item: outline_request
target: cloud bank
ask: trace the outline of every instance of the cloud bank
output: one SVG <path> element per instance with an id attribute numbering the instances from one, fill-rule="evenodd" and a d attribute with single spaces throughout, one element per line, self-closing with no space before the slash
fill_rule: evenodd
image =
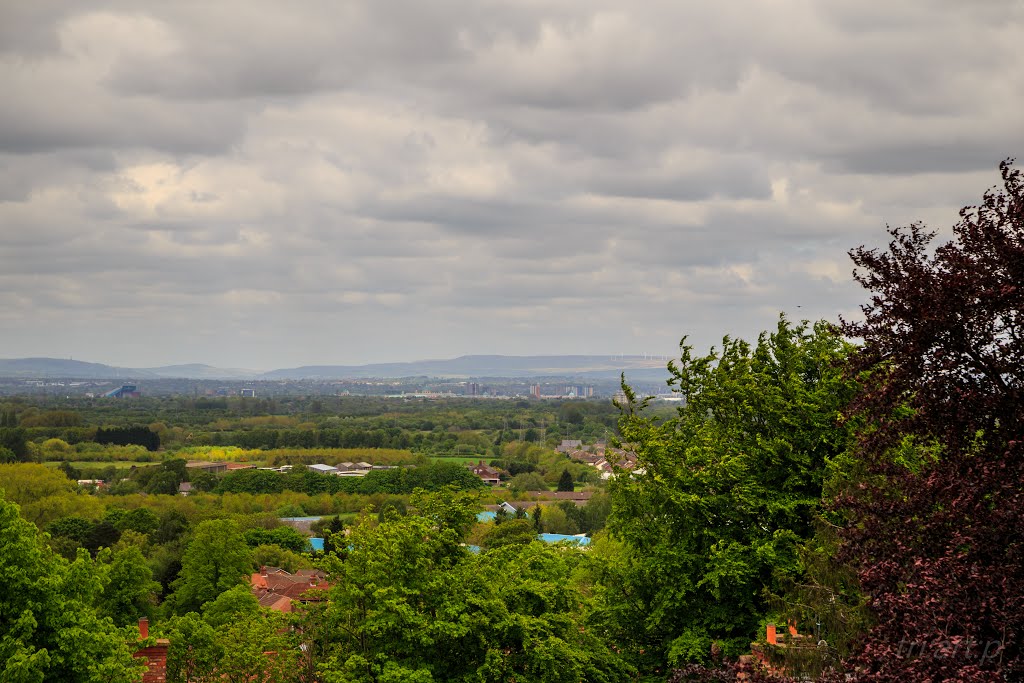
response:
<path id="1" fill-rule="evenodd" d="M 855 311 L 863 296 L 850 279 L 849 247 L 886 242 L 885 227 L 920 220 L 944 230 L 995 181 L 998 161 L 1024 153 L 1024 5 L 1008 0 L 974 3 L 908 0 L 895 6 L 842 0 L 715 3 L 497 0 L 304 2 L 37 2 L 0 6 L 0 356 L 68 356 L 132 367 L 197 361 L 242 368 L 393 361 L 476 353 L 671 353 L 683 334 L 703 348 L 727 333 L 750 336 L 772 325 L 779 311 L 811 319 Z"/>

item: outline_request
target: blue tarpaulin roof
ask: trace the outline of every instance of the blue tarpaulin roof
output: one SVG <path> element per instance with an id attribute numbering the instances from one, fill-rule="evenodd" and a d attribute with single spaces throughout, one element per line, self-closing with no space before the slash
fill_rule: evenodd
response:
<path id="1" fill-rule="evenodd" d="M 565 534 L 543 533 L 538 535 L 538 539 L 548 543 L 556 543 L 566 541 L 572 542 L 581 545 L 590 545 L 591 539 L 585 536 L 577 536 Z"/>

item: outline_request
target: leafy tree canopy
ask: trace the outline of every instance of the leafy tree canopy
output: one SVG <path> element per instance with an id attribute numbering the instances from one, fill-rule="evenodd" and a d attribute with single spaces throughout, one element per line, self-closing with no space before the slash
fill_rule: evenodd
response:
<path id="1" fill-rule="evenodd" d="M 623 544 L 608 567 L 607 580 L 619 585 L 607 593 L 602 619 L 654 669 L 673 663 L 708 660 L 714 643 L 730 656 L 745 653 L 769 607 L 765 592 L 777 589 L 779 577 L 800 574 L 798 547 L 811 536 L 829 463 L 849 445 L 848 428 L 837 426 L 841 409 L 852 394 L 854 384 L 843 376 L 840 364 L 849 349 L 828 324 L 792 324 L 782 316 L 775 332 L 762 334 L 755 345 L 726 337 L 721 349 L 699 357 L 683 340 L 680 360 L 670 364 L 670 386 L 684 401 L 673 418 L 662 421 L 644 415 L 646 404 L 624 385 L 629 403 L 621 422 L 622 438 L 639 456 L 639 473 L 614 476 L 610 484 L 613 506 L 608 528 Z"/>
<path id="2" fill-rule="evenodd" d="M 197 611 L 202 605 L 215 599 L 222 593 L 244 581 L 254 569 L 252 554 L 236 523 L 229 519 L 203 521 L 197 526 L 184 554 L 179 578 L 174 582 L 175 590 L 173 601 L 176 612 Z"/>
<path id="3" fill-rule="evenodd" d="M 70 563 L 49 549 L 35 526 L 21 517 L 17 505 L 6 500 L 0 494 L 0 576 L 4 576 L 4 590 L 0 592 L 0 681 L 45 681 L 80 682 L 138 680 L 139 666 L 127 644 L 133 637 L 133 629 L 119 629 L 111 621 L 101 618 L 94 607 L 103 589 L 103 578 L 87 556 L 81 555 Z"/>

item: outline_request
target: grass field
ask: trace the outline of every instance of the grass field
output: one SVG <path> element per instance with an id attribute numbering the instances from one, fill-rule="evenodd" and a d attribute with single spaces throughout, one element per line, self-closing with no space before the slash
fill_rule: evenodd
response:
<path id="1" fill-rule="evenodd" d="M 127 469 L 133 466 L 137 466 L 141 467 L 158 465 L 161 463 L 151 461 L 147 462 L 129 461 L 71 461 L 70 465 L 76 469 L 87 468 L 103 468 L 112 466 L 118 469 Z M 42 464 L 48 467 L 56 468 L 60 465 L 60 461 L 47 461 Z"/>
<path id="2" fill-rule="evenodd" d="M 482 459 L 486 462 L 490 458 L 483 456 L 433 456 L 430 458 L 432 462 L 445 462 L 463 464 L 477 463 Z"/>

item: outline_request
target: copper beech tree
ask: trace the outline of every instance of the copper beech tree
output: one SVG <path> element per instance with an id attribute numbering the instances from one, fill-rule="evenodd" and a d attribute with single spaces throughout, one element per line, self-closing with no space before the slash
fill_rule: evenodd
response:
<path id="1" fill-rule="evenodd" d="M 839 505 L 849 514 L 840 560 L 854 564 L 876 622 L 846 670 L 870 681 L 999 681 L 1024 679 L 1024 467 L 1024 179 L 1009 160 L 1000 165 L 1003 186 L 986 191 L 980 205 L 962 209 L 951 240 L 933 249 L 936 234 L 918 224 L 891 230 L 892 240 L 886 251 L 862 248 L 852 251 L 856 280 L 872 294 L 861 322 L 843 321 L 844 333 L 863 342 L 852 360 L 852 371 L 862 379 L 862 389 L 849 414 L 863 423 L 856 455 L 864 470 Z"/>

